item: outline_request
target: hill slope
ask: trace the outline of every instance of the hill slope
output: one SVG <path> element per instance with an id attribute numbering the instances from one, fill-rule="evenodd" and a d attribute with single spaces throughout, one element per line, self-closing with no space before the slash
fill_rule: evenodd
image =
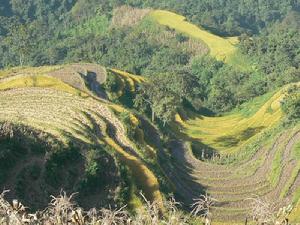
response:
<path id="1" fill-rule="evenodd" d="M 143 191 L 149 199 L 161 201 L 161 197 L 158 182 L 155 176 L 143 162 L 134 144 L 129 141 L 124 126 L 114 114 L 111 108 L 111 104 L 94 96 L 90 93 L 82 91 L 65 83 L 51 75 L 54 71 L 58 71 L 62 68 L 54 68 L 50 72 L 44 68 L 36 69 L 26 69 L 27 73 L 21 70 L 17 75 L 11 74 L 8 70 L 6 77 L 0 80 L 0 88 L 1 92 L 0 101 L 4 110 L 1 110 L 0 117 L 0 122 L 9 122 L 15 126 L 20 125 L 26 126 L 34 130 L 40 130 L 50 135 L 59 142 L 66 146 L 71 142 L 78 146 L 89 146 L 97 149 L 99 145 L 110 146 L 115 152 L 120 161 L 129 167 L 135 181 Z M 71 82 L 75 77 L 76 69 L 74 73 L 66 72 L 65 75 L 70 76 Z M 84 68 L 86 65 L 80 65 Z M 84 89 L 88 90 L 87 86 Z"/>

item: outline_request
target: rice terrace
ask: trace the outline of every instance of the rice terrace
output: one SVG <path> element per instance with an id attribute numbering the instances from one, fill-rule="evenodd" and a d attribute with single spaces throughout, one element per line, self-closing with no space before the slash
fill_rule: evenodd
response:
<path id="1" fill-rule="evenodd" d="M 188 0 L 183 2 L 171 0 L 162 1 L 115 1 L 107 0 L 37 1 L 5 0 L 0 5 L 0 225 L 201 225 L 300 225 L 300 2 L 293 1 L 258 2 L 254 0 L 236 1 Z"/>

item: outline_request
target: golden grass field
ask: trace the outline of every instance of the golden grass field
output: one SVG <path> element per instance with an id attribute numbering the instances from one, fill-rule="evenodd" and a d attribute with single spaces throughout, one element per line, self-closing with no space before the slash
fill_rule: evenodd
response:
<path id="1" fill-rule="evenodd" d="M 202 40 L 210 49 L 210 54 L 220 60 L 227 62 L 230 58 L 236 51 L 236 47 L 235 46 L 238 42 L 238 38 L 236 37 L 223 38 L 219 36 L 213 34 L 191 23 L 187 22 L 185 17 L 169 11 L 161 10 L 155 10 L 150 13 L 150 16 L 156 20 L 159 24 L 167 26 L 174 29 L 179 32 L 183 33 L 193 38 Z"/>
<path id="2" fill-rule="evenodd" d="M 89 96 L 87 94 L 79 90 L 72 87 L 67 84 L 56 78 L 45 75 L 24 75 L 22 76 L 16 77 L 12 77 L 3 82 L 0 83 L 0 90 L 4 90 L 16 88 L 34 87 L 38 87 L 51 88 L 58 90 L 62 90 L 72 94 L 81 95 L 85 97 Z"/>

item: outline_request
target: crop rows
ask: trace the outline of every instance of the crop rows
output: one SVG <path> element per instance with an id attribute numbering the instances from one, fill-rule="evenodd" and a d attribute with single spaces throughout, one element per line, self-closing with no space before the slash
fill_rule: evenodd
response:
<path id="1" fill-rule="evenodd" d="M 158 182 L 154 175 L 143 162 L 140 158 L 134 146 L 127 138 L 125 129 L 122 124 L 110 110 L 106 104 L 98 101 L 93 98 L 83 98 L 77 95 L 48 88 L 28 87 L 1 91 L 0 99 L 1 110 L 0 115 L 0 121 L 6 121 L 19 124 L 23 124 L 43 131 L 51 134 L 60 140 L 66 143 L 71 138 L 83 143 L 104 143 L 109 145 L 115 149 L 122 161 L 124 161 L 133 172 L 135 179 L 142 184 L 141 188 L 149 199 L 161 201 Z"/>
<path id="2" fill-rule="evenodd" d="M 218 200 L 214 209 L 214 216 L 216 220 L 225 221 L 242 221 L 248 216 L 249 210 L 249 201 L 245 200 L 255 195 L 262 196 L 270 201 L 277 201 L 280 195 L 282 203 L 290 202 L 294 192 L 300 180 L 299 174 L 296 174 L 294 179 L 290 183 L 288 187 L 285 186 L 290 181 L 290 176 L 294 170 L 297 170 L 297 161 L 292 158 L 292 150 L 296 143 L 300 142 L 300 128 L 286 131 L 279 135 L 271 145 L 263 146 L 251 157 L 247 160 L 235 165 L 219 165 L 201 161 L 195 158 L 191 150 L 186 146 L 181 143 L 176 143 L 171 147 L 173 160 L 173 164 L 164 164 L 164 169 L 169 175 L 179 194 L 185 203 L 190 204 L 201 192 L 206 191 L 214 198 Z M 275 158 L 279 154 L 281 159 L 276 166 L 282 169 L 274 170 Z M 248 170 L 246 174 L 242 173 L 243 170 Z M 254 162 L 260 159 L 260 164 Z M 270 182 L 273 179 L 275 183 Z M 280 194 L 286 191 L 286 194 Z"/>

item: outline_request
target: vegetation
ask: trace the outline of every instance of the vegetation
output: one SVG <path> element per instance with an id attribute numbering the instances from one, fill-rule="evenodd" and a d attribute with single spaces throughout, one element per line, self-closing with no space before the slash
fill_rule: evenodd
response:
<path id="1" fill-rule="evenodd" d="M 4 193 L 0 198 L 0 223 L 20 223 L 39 224 L 41 220 L 51 223 L 95 224 L 96 219 L 98 223 L 133 224 L 240 224 L 244 221 L 251 224 L 299 224 L 299 191 L 300 177 L 299 142 L 300 138 L 299 63 L 299 36 L 300 8 L 299 1 L 215 0 L 158 1 L 122 0 L 62 0 L 42 1 L 4 0 L 0 5 L 0 188 L 11 188 L 4 201 Z M 62 188 L 69 193 L 77 192 L 78 208 L 65 193 L 51 201 L 48 196 L 58 196 Z M 20 202 L 7 203 L 12 199 L 18 199 L 31 208 L 26 211 Z M 110 209 L 88 210 L 93 207 Z M 46 208 L 42 213 L 30 214 Z"/>

